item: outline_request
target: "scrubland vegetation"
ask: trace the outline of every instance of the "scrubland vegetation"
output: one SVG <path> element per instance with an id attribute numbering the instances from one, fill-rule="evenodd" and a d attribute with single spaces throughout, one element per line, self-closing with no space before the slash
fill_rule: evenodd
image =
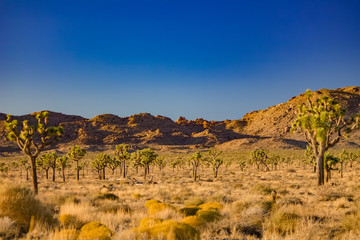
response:
<path id="1" fill-rule="evenodd" d="M 231 151 L 221 152 L 214 149 L 204 149 L 197 152 L 184 151 L 180 152 L 164 152 L 148 149 L 134 151 L 124 145 L 101 152 L 88 152 L 77 162 L 69 157 L 65 169 L 58 159 L 55 171 L 48 171 L 38 160 L 39 193 L 36 197 L 31 190 L 31 179 L 27 180 L 27 164 L 22 155 L 1 158 L 0 221 L 0 236 L 5 239 L 204 239 L 357 239 L 360 235 L 360 186 L 358 149 L 332 151 L 331 155 L 339 160 L 331 163 L 331 177 L 325 185 L 317 186 L 317 177 L 313 169 L 314 161 L 302 150 L 264 151 Z M 63 158 L 72 154 L 57 152 L 57 159 Z M 221 163 L 216 176 L 213 163 L 217 163 Z M 97 161 L 103 161 L 105 168 L 97 168 Z M 50 152 L 42 154 L 39 159 L 46 159 Z M 198 161 L 195 180 L 194 160 Z M 125 169 L 122 163 L 122 158 L 127 158 Z M 112 168 L 115 159 L 119 159 L 116 167 Z"/>

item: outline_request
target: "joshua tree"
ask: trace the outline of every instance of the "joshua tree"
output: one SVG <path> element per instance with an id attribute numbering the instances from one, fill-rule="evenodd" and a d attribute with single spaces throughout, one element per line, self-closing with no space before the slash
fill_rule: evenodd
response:
<path id="1" fill-rule="evenodd" d="M 257 169 L 260 169 L 260 166 L 263 165 L 267 171 L 271 171 L 270 170 L 267 165 L 268 156 L 267 155 L 265 151 L 266 150 L 260 149 L 256 149 L 258 150 L 253 150 L 250 154 L 249 163 L 251 164 L 255 164 L 257 167 Z"/>
<path id="2" fill-rule="evenodd" d="M 196 152 L 191 156 L 190 161 L 191 166 L 192 164 L 193 174 L 194 181 L 197 181 L 197 172 L 198 168 L 203 162 L 203 160 L 201 152 Z"/>
<path id="3" fill-rule="evenodd" d="M 355 153 L 349 152 L 344 149 L 343 149 L 341 153 L 339 155 L 340 168 L 341 178 L 343 178 L 343 167 L 344 163 L 350 162 L 350 163 L 352 167 L 352 162 L 354 162 L 356 160 L 357 156 Z"/>
<path id="4" fill-rule="evenodd" d="M 325 169 L 327 174 L 326 177 L 326 182 L 328 182 L 331 178 L 331 170 L 337 170 L 333 168 L 339 161 L 339 158 L 327 152 L 324 154 L 325 164 Z"/>
<path id="5" fill-rule="evenodd" d="M 105 169 L 107 165 L 111 158 L 111 156 L 107 154 L 103 153 L 96 155 L 96 159 L 95 159 L 91 162 L 91 166 L 98 171 L 100 181 L 101 179 L 105 180 Z"/>
<path id="6" fill-rule="evenodd" d="M 212 167 L 214 175 L 214 178 L 217 178 L 218 174 L 218 171 L 220 167 L 224 162 L 221 158 L 218 157 L 222 154 L 222 151 L 218 151 L 214 148 L 210 148 L 210 149 L 207 153 L 208 155 L 206 159 L 205 157 L 205 161 L 207 161 Z"/>
<path id="7" fill-rule="evenodd" d="M 21 163 L 19 164 L 23 166 L 26 172 L 26 180 L 30 179 L 29 178 L 29 174 L 28 176 L 29 169 L 32 167 L 29 165 L 29 161 L 28 158 L 22 158 L 18 161 Z"/>
<path id="8" fill-rule="evenodd" d="M 56 127 L 48 126 L 48 111 L 43 111 L 31 114 L 38 120 L 37 127 L 30 125 L 27 120 L 24 120 L 22 130 L 19 131 L 17 127 L 19 121 L 15 120 L 11 120 L 11 115 L 7 115 L 6 128 L 8 132 L 8 139 L 16 143 L 26 156 L 27 155 L 31 163 L 33 184 L 35 194 L 38 194 L 38 185 L 37 176 L 36 161 L 41 152 L 48 146 L 53 144 L 57 142 L 60 138 L 64 131 L 61 126 Z M 37 131 L 39 135 L 39 138 L 34 137 Z"/>
<path id="9" fill-rule="evenodd" d="M 354 129 L 360 127 L 359 120 L 359 114 L 349 117 L 345 117 L 345 109 L 341 108 L 338 102 L 327 96 L 318 97 L 314 102 L 312 99 L 312 92 L 308 89 L 305 94 L 307 100 L 307 104 L 303 104 L 299 106 L 299 112 L 297 117 L 292 126 L 292 131 L 299 130 L 303 132 L 308 143 L 312 148 L 317 164 L 317 171 L 318 185 L 324 185 L 324 155 L 327 150 L 337 144 L 342 137 L 350 132 Z"/>
<path id="10" fill-rule="evenodd" d="M 144 180 L 146 180 L 146 175 L 150 173 L 149 168 L 150 168 L 150 164 L 154 162 L 158 156 L 151 148 L 147 148 L 147 149 L 140 150 L 140 163 L 144 168 Z"/>
<path id="11" fill-rule="evenodd" d="M 44 155 L 41 156 L 41 157 L 37 159 L 37 167 L 38 167 L 45 171 L 46 180 L 47 178 L 48 180 L 48 172 L 50 168 L 50 165 L 49 160 L 51 160 Z"/>
<path id="12" fill-rule="evenodd" d="M 55 181 L 55 171 L 57 166 L 56 161 L 56 160 L 58 157 L 59 156 L 55 153 L 47 153 L 40 157 L 45 158 L 47 159 L 47 163 L 52 170 L 53 170 L 53 175 L 52 173 L 53 179 L 51 180 Z"/>
<path id="13" fill-rule="evenodd" d="M 86 150 L 81 148 L 77 145 L 74 145 L 67 154 L 69 158 L 76 162 L 76 169 L 75 167 L 76 173 L 76 178 L 79 182 L 79 173 L 81 169 L 79 165 L 79 161 L 85 156 L 86 152 Z"/>
<path id="14" fill-rule="evenodd" d="M 62 173 L 63 182 L 65 182 L 65 168 L 69 167 L 70 165 L 68 156 L 64 155 L 66 156 L 58 157 L 56 160 L 57 166 L 61 169 Z"/>
<path id="15" fill-rule="evenodd" d="M 173 171 L 174 171 L 176 167 L 179 167 L 183 165 L 184 163 L 183 159 L 180 157 L 176 157 L 175 159 L 170 162 L 170 166 L 172 167 Z"/>
<path id="16" fill-rule="evenodd" d="M 313 170 L 315 174 L 316 171 L 316 163 L 317 165 L 316 159 L 314 155 L 313 150 L 311 146 L 312 145 L 308 145 L 306 146 L 305 155 L 305 163 L 309 164 L 309 165 L 313 166 Z"/>
<path id="17" fill-rule="evenodd" d="M 163 156 L 158 156 L 155 161 L 155 163 L 159 168 L 160 172 L 166 165 L 165 157 Z"/>
<path id="18" fill-rule="evenodd" d="M 129 152 L 130 146 L 129 144 L 119 144 L 121 145 L 117 145 L 115 149 L 115 155 L 120 162 L 121 160 L 121 164 L 122 170 L 123 178 L 125 178 L 127 173 L 126 172 L 127 163 L 131 157 Z"/>
<path id="19" fill-rule="evenodd" d="M 108 162 L 107 166 L 112 170 L 112 175 L 116 174 L 115 173 L 115 169 L 122 163 L 115 157 L 111 157 Z"/>
<path id="20" fill-rule="evenodd" d="M 237 162 L 242 172 L 243 172 L 246 166 L 246 161 L 247 163 L 246 158 L 239 158 Z"/>

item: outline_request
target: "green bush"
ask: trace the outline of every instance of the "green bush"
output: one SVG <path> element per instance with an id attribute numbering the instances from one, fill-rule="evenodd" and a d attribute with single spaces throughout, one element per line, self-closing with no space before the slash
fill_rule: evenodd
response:
<path id="1" fill-rule="evenodd" d="M 2 186 L 0 189 L 0 217 L 8 216 L 10 218 L 20 227 L 22 231 L 27 232 L 29 228 L 31 219 L 33 216 L 35 224 L 42 224 L 45 226 L 52 226 L 55 222 L 52 215 L 49 210 L 44 206 L 41 203 L 35 196 L 31 190 L 27 188 L 18 186 Z"/>
<path id="2" fill-rule="evenodd" d="M 104 193 L 97 195 L 95 198 L 95 200 L 105 200 L 103 199 L 112 200 L 118 200 L 119 198 L 119 197 L 112 193 Z"/>

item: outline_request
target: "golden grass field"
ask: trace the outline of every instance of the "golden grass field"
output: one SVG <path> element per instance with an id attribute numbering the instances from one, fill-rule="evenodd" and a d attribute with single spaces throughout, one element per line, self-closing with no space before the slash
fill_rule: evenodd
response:
<path id="1" fill-rule="evenodd" d="M 21 177 L 19 169 L 10 169 L 8 173 L 2 173 L 0 179 L 0 236 L 4 239 L 51 239 L 55 240 L 76 239 L 264 239 L 360 239 L 360 164 L 355 162 L 352 167 L 347 165 L 342 179 L 339 172 L 334 170 L 330 182 L 320 187 L 316 186 L 316 176 L 311 166 L 306 166 L 301 162 L 305 151 L 286 150 L 275 153 L 285 156 L 286 161 L 270 171 L 259 170 L 252 166 L 248 166 L 242 171 L 237 163 L 238 159 L 246 159 L 250 153 L 246 151 L 226 151 L 221 156 L 225 162 L 220 168 L 218 179 L 213 178 L 212 170 L 207 166 L 201 166 L 199 170 L 200 180 L 193 182 L 191 164 L 173 169 L 168 165 L 160 171 L 156 166 L 151 166 L 148 180 L 152 178 L 158 184 L 148 184 L 143 181 L 142 168 L 137 174 L 132 167 L 128 168 L 128 178 L 121 179 L 118 168 L 113 176 L 110 169 L 106 170 L 106 180 L 99 180 L 97 173 L 88 166 L 80 175 L 80 181 L 76 181 L 73 167 L 66 170 L 66 182 L 63 183 L 60 173 L 56 171 L 56 181 L 52 183 L 51 172 L 49 179 L 45 179 L 45 174 L 39 170 L 39 193 L 34 200 L 32 193 L 15 186 L 20 186 L 32 189 L 31 180 L 26 181 L 24 169 Z M 175 158 L 189 159 L 192 153 L 178 152 L 159 152 L 168 163 Z M 0 158 L 0 162 L 18 161 L 21 155 Z M 96 156 L 96 152 L 89 152 L 83 161 L 89 161 Z M 140 183 L 136 184 L 129 180 L 135 178 Z"/>

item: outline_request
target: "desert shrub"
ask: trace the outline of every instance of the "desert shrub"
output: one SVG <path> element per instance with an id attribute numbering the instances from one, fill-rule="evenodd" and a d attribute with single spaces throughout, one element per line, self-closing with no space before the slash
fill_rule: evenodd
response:
<path id="1" fill-rule="evenodd" d="M 258 193 L 262 195 L 268 195 L 270 194 L 275 190 L 270 187 L 270 186 L 258 183 L 259 184 L 254 185 L 252 189 L 252 192 Z"/>
<path id="2" fill-rule="evenodd" d="M 34 221 L 36 224 L 40 223 L 46 225 L 51 225 L 55 223 L 51 213 L 46 207 L 42 205 L 40 201 L 36 199 L 34 193 L 29 189 L 24 187 L 16 186 L 4 186 L 0 188 L 0 217 L 8 216 L 10 218 L 20 227 L 22 231 L 28 231 L 30 225 L 30 221 L 33 215 Z"/>
<path id="3" fill-rule="evenodd" d="M 120 212 L 125 213 L 129 213 L 131 212 L 131 208 L 127 205 L 123 204 L 103 204 L 98 207 L 98 209 L 99 211 L 107 213 L 115 213 Z"/>
<path id="4" fill-rule="evenodd" d="M 268 213 L 274 209 L 276 205 L 276 202 L 271 200 L 265 200 L 267 201 L 261 201 L 260 203 L 260 207 L 265 211 L 263 212 Z"/>
<path id="5" fill-rule="evenodd" d="M 348 215 L 345 217 L 342 223 L 344 230 L 349 231 L 360 231 L 360 210 L 358 210 L 358 211 Z"/>
<path id="6" fill-rule="evenodd" d="M 223 208 L 222 204 L 221 204 L 217 202 L 209 202 L 207 203 L 201 204 L 199 207 L 203 210 L 219 210 Z"/>
<path id="7" fill-rule="evenodd" d="M 70 214 L 62 214 L 64 215 L 60 215 L 59 218 L 58 218 L 61 223 L 63 227 L 68 228 L 72 227 L 73 228 L 80 229 L 84 223 L 79 220 L 74 216 Z"/>
<path id="8" fill-rule="evenodd" d="M 8 217 L 1 217 L 0 220 L 0 239 L 14 239 L 19 233 L 19 229 L 14 221 Z"/>
<path id="9" fill-rule="evenodd" d="M 155 225 L 159 224 L 163 222 L 163 219 L 158 218 L 146 217 L 141 219 L 139 225 L 137 229 L 138 230 L 141 232 L 143 232 L 147 231 L 147 229 Z"/>
<path id="10" fill-rule="evenodd" d="M 97 195 L 94 200 L 105 200 L 103 199 L 112 200 L 118 200 L 119 198 L 119 197 L 112 193 L 104 193 Z"/>
<path id="11" fill-rule="evenodd" d="M 102 224 L 98 222 L 90 222 L 82 227 L 80 231 L 80 233 L 78 237 L 78 240 L 109 240 L 111 239 L 112 231 Z"/>
<path id="12" fill-rule="evenodd" d="M 182 218 L 182 222 L 187 224 L 193 227 L 193 228 L 198 229 L 206 224 L 202 219 L 196 216 L 188 216 L 183 219 Z"/>
<path id="13" fill-rule="evenodd" d="M 298 222 L 300 218 L 300 216 L 295 213 L 288 212 L 282 209 L 280 209 L 270 216 L 270 231 L 274 231 L 280 234 L 285 235 L 294 232 Z"/>
<path id="14" fill-rule="evenodd" d="M 280 206 L 293 205 L 303 205 L 303 201 L 300 199 L 296 197 L 290 197 L 286 198 L 283 198 L 278 201 L 278 205 Z"/>
<path id="15" fill-rule="evenodd" d="M 198 198 L 191 198 L 193 199 L 189 199 L 185 201 L 184 202 L 184 206 L 198 206 L 204 203 L 204 201 Z"/>
<path id="16" fill-rule="evenodd" d="M 236 214 L 241 214 L 245 209 L 249 208 L 251 204 L 249 202 L 243 201 L 237 201 L 232 203 L 232 210 L 233 210 L 232 212 Z"/>
<path id="17" fill-rule="evenodd" d="M 194 207 L 185 207 L 180 209 L 180 212 L 184 214 L 186 216 L 191 216 L 196 215 L 197 212 L 200 208 L 196 206 L 192 206 Z"/>
<path id="18" fill-rule="evenodd" d="M 57 231 L 55 232 L 50 239 L 53 240 L 76 240 L 78 236 L 78 231 L 75 229 L 63 229 L 59 231 Z"/>
<path id="19" fill-rule="evenodd" d="M 133 195 L 132 193 L 132 197 L 136 200 L 138 200 L 142 198 L 143 196 L 142 195 L 138 193 L 134 193 Z"/>
<path id="20" fill-rule="evenodd" d="M 157 239 L 178 240 L 186 240 L 199 239 L 199 233 L 196 229 L 189 225 L 185 223 L 172 220 L 167 220 L 146 229 L 142 232 L 146 233 L 148 239 Z"/>
<path id="21" fill-rule="evenodd" d="M 199 209 L 201 210 L 197 211 L 196 216 L 202 220 L 207 223 L 215 221 L 220 219 L 221 217 L 221 215 L 217 209 Z"/>
<path id="22" fill-rule="evenodd" d="M 160 202 L 160 201 L 153 199 L 146 202 L 145 205 L 148 209 L 148 214 L 150 215 L 154 215 L 164 210 L 169 209 L 175 209 L 174 207 L 168 204 Z"/>

